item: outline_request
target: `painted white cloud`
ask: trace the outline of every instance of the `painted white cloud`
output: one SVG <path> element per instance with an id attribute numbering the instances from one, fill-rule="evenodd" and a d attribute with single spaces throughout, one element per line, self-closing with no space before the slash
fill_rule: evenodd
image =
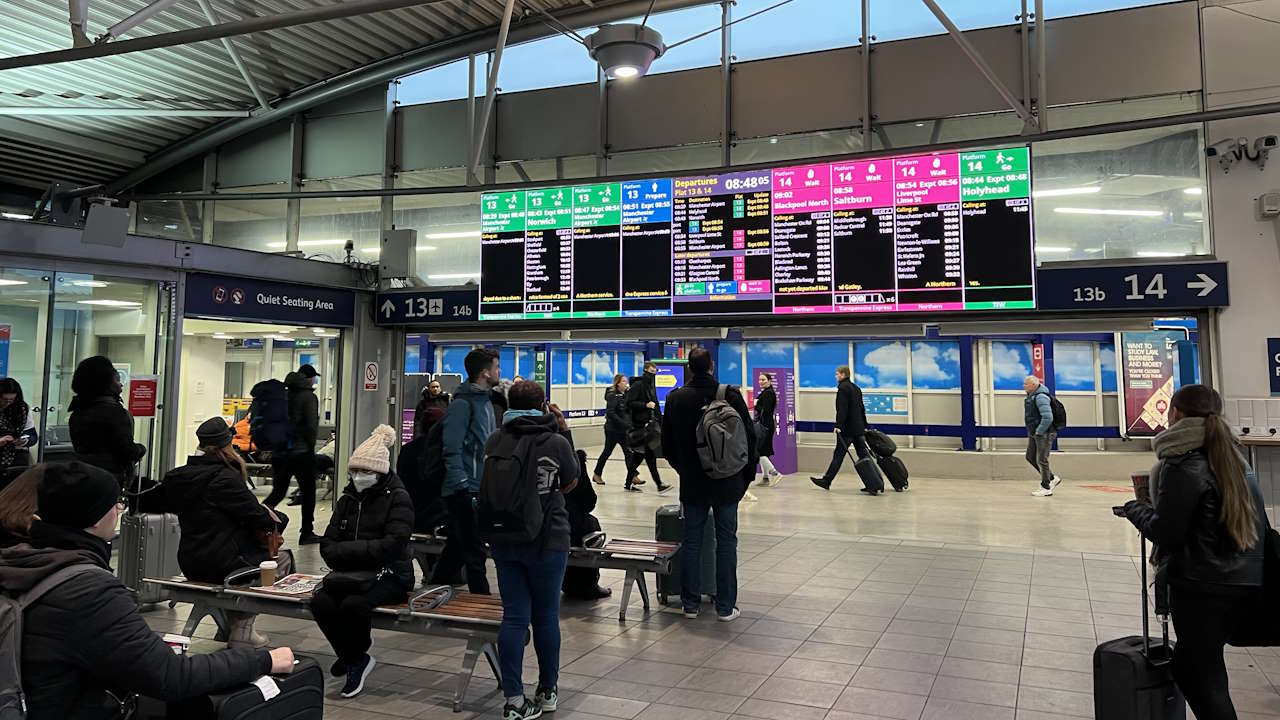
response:
<path id="1" fill-rule="evenodd" d="M 1057 390 L 1092 390 L 1094 385 L 1093 353 L 1092 344 L 1064 342 L 1054 345 L 1054 373 Z"/>
<path id="2" fill-rule="evenodd" d="M 930 342 L 917 342 L 912 344 L 911 370 L 913 382 L 928 387 L 949 387 L 955 384 L 959 359 L 958 346 L 947 343 L 945 351 L 942 344 Z"/>
<path id="3" fill-rule="evenodd" d="M 1007 385 L 1011 383 L 1020 386 L 1022 380 L 1033 372 L 1029 362 L 1029 353 L 1020 353 L 1019 349 L 1024 349 L 1022 345 L 1014 343 L 993 342 L 992 346 L 993 370 L 993 378 L 996 386 Z M 1027 361 L 1022 361 L 1025 356 Z"/>
<path id="4" fill-rule="evenodd" d="M 1114 374 L 1116 366 L 1116 354 L 1113 346 L 1105 346 L 1100 349 L 1100 364 L 1103 370 L 1104 374 L 1109 372 Z"/>
<path id="5" fill-rule="evenodd" d="M 859 376 L 868 378 L 870 387 L 887 388 L 905 388 L 907 376 L 907 348 L 904 342 L 896 341 L 883 344 L 862 356 L 858 367 L 859 371 L 874 371 L 873 375 L 869 372 L 859 372 Z"/>

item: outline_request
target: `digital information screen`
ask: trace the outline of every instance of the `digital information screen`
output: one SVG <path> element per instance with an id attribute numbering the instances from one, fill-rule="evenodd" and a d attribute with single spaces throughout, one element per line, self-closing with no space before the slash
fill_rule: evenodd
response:
<path id="1" fill-rule="evenodd" d="M 715 315 L 877 313 L 1023 309 L 1035 308 L 1030 165 L 1027 147 L 972 152 L 872 159 L 718 174 L 490 193 L 482 195 L 480 310 L 482 320 L 565 319 Z"/>

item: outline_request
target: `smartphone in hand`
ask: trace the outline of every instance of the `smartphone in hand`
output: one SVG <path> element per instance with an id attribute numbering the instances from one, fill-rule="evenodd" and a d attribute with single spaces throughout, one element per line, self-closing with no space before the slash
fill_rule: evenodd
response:
<path id="1" fill-rule="evenodd" d="M 1118 517 L 1125 517 L 1125 510 L 1124 506 L 1113 506 L 1111 509 L 1114 515 Z"/>

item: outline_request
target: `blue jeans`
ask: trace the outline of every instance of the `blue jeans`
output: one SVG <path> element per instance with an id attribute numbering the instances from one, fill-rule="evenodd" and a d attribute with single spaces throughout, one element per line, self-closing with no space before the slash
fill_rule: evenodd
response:
<path id="1" fill-rule="evenodd" d="M 503 606 L 503 617 L 498 636 L 498 652 L 503 692 L 506 697 L 524 696 L 522 668 L 526 630 L 532 622 L 534 644 L 539 663 L 539 686 L 550 689 L 557 687 L 559 668 L 560 634 L 559 625 L 560 596 L 568 555 L 565 551 L 544 551 L 537 547 L 496 545 L 490 547 L 497 571 L 498 586 Z"/>
<path id="2" fill-rule="evenodd" d="M 685 503 L 683 507 L 684 517 L 684 540 L 682 548 L 682 601 L 685 611 L 695 611 L 699 608 L 701 599 L 701 553 L 709 512 L 714 514 L 716 544 L 716 610 L 720 616 L 728 615 L 736 605 L 737 591 L 737 503 L 711 506 Z"/>

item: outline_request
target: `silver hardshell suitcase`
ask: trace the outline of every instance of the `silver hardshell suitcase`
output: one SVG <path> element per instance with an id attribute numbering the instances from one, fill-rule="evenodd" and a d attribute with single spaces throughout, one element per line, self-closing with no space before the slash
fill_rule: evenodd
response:
<path id="1" fill-rule="evenodd" d="M 123 584 L 134 593 L 139 604 L 154 604 L 164 599 L 164 594 L 158 586 L 141 583 L 144 577 L 169 577 L 180 574 L 177 559 L 180 531 L 178 516 L 170 513 L 160 514 L 132 513 L 121 516 L 118 565 L 118 574 Z"/>

